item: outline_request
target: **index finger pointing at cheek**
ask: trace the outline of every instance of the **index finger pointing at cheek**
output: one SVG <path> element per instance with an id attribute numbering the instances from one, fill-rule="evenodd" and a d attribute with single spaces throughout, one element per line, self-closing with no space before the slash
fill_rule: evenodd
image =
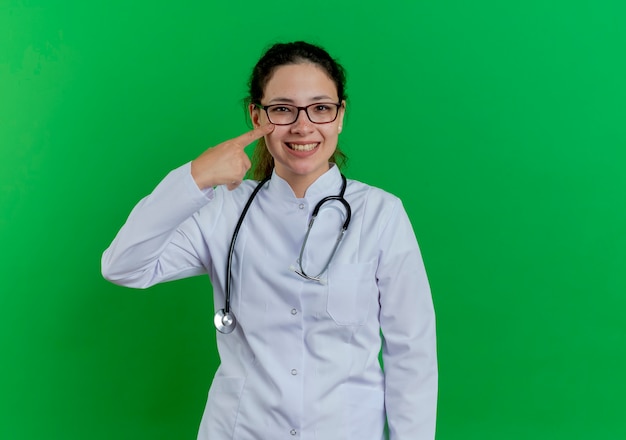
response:
<path id="1" fill-rule="evenodd" d="M 274 128 L 274 124 L 267 124 L 256 128 L 236 138 L 236 142 L 243 148 L 250 144 L 254 141 L 272 132 Z"/>

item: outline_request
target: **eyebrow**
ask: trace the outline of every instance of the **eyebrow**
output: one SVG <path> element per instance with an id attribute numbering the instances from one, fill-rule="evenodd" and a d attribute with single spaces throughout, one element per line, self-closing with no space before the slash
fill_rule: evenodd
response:
<path id="1" fill-rule="evenodd" d="M 294 104 L 296 102 L 295 101 L 289 98 L 281 97 L 277 97 L 270 100 L 269 103 L 277 102 Z M 314 101 L 327 100 L 334 102 L 338 100 L 334 99 L 327 95 L 318 95 L 320 96 L 315 96 L 309 99 L 311 100 L 309 101 L 316 102 Z"/>

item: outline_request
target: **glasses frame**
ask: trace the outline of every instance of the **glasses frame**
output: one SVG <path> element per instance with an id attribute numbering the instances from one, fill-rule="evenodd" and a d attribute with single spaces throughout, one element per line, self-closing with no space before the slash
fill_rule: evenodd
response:
<path id="1" fill-rule="evenodd" d="M 266 114 L 269 121 L 274 125 L 284 126 L 291 125 L 297 122 L 301 111 L 304 111 L 307 117 L 311 123 L 319 125 L 327 124 L 336 121 L 339 113 L 339 109 L 343 106 L 342 102 L 337 103 L 333 102 L 319 102 L 304 106 L 296 106 L 292 104 L 272 104 L 265 106 L 259 103 L 255 104 L 256 107 L 264 110 Z M 295 118 L 293 122 L 289 123 L 274 123 L 271 119 L 269 115 L 268 108 L 276 106 L 288 106 L 297 109 L 297 113 Z M 324 122 L 316 122 L 312 120 L 308 112 L 309 108 L 316 106 L 317 105 L 331 105 L 336 106 L 336 112 L 335 116 L 332 120 Z"/>

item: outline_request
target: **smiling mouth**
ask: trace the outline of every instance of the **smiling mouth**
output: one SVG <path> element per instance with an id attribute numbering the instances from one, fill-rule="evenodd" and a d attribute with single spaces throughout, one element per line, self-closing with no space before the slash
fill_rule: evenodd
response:
<path id="1" fill-rule="evenodd" d="M 287 146 L 291 149 L 297 151 L 304 151 L 304 152 L 313 150 L 315 148 L 320 144 L 318 143 L 301 144 L 287 143 Z"/>

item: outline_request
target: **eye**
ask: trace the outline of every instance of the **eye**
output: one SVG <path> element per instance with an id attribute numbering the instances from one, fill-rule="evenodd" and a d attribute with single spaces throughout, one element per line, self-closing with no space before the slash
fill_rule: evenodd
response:
<path id="1" fill-rule="evenodd" d="M 327 104 L 316 104 L 314 105 L 313 106 L 313 111 L 316 113 L 323 113 L 330 112 L 331 110 L 331 106 Z"/>
<path id="2" fill-rule="evenodd" d="M 294 110 L 289 106 L 280 105 L 276 105 L 268 108 L 269 112 L 272 113 L 290 113 Z"/>

